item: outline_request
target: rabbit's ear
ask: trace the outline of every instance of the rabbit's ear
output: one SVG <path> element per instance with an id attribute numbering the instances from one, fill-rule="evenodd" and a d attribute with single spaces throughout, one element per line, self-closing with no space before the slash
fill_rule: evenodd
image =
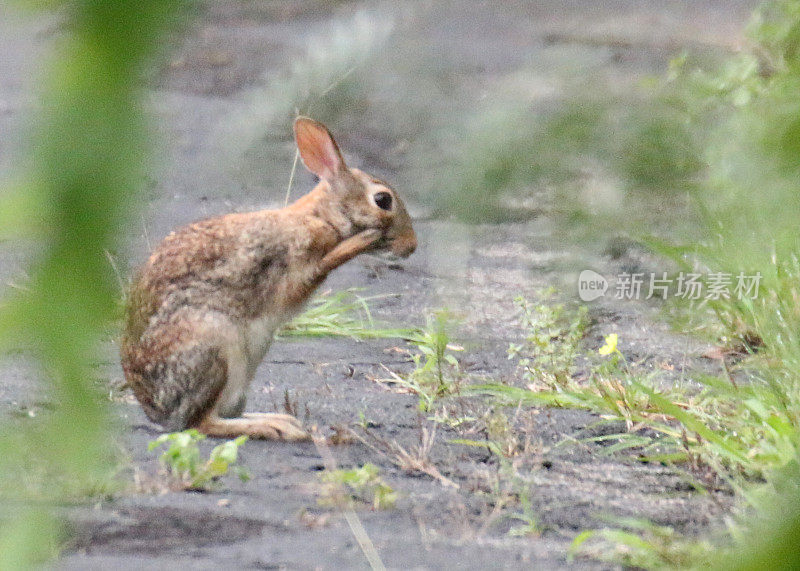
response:
<path id="1" fill-rule="evenodd" d="M 294 123 L 294 130 L 296 142 L 301 158 L 308 169 L 319 177 L 329 182 L 333 180 L 339 172 L 343 171 L 346 167 L 343 157 L 332 135 L 324 125 L 307 117 L 298 117 Z"/>

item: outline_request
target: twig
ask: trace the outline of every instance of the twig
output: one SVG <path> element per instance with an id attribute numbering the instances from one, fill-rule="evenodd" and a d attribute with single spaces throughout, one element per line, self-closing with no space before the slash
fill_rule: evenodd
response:
<path id="1" fill-rule="evenodd" d="M 284 206 L 287 206 L 289 202 L 290 194 L 294 179 L 299 158 L 299 150 L 295 150 L 295 154 L 293 163 L 292 167 L 285 197 Z"/>
<path id="2" fill-rule="evenodd" d="M 417 455 L 412 455 L 401 445 L 395 441 L 389 441 L 375 436 L 367 432 L 375 441 L 383 446 L 386 450 L 380 448 L 367 441 L 360 435 L 354 431 L 350 431 L 352 435 L 369 448 L 387 458 L 400 468 L 408 472 L 421 472 L 437 480 L 444 486 L 460 489 L 459 484 L 444 476 L 426 457 L 432 446 L 435 438 L 435 430 L 430 434 L 424 427 L 423 442 L 420 447 Z"/>

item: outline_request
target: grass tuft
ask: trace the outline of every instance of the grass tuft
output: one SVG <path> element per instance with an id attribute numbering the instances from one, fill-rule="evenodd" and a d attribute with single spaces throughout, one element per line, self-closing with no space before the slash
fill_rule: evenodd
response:
<path id="1" fill-rule="evenodd" d="M 278 337 L 348 337 L 356 340 L 385 338 L 413 339 L 419 332 L 416 328 L 393 328 L 376 326 L 369 308 L 369 303 L 382 298 L 383 296 L 360 297 L 357 289 L 350 289 L 339 292 L 325 292 L 312 299 L 306 310 L 280 329 Z"/>

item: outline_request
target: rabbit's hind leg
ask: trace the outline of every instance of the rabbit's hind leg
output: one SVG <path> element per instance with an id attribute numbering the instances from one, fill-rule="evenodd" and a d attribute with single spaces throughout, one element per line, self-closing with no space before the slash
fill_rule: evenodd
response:
<path id="1" fill-rule="evenodd" d="M 295 417 L 284 414 L 246 414 L 242 417 L 225 417 L 239 415 L 245 403 L 245 392 L 249 383 L 245 363 L 235 348 L 229 344 L 223 347 L 198 346 L 181 354 L 173 371 L 176 382 L 169 384 L 181 387 L 180 395 L 170 417 L 170 424 L 181 428 L 191 427 L 209 436 L 216 437 L 232 437 L 243 435 L 262 439 L 292 441 L 308 440 L 309 436 Z"/>
<path id="2" fill-rule="evenodd" d="M 282 414 L 268 414 L 264 413 L 246 414 L 240 418 L 220 418 L 216 413 L 210 412 L 197 427 L 200 432 L 213 437 L 232 437 L 243 435 L 261 439 L 291 441 L 300 441 L 309 440 L 310 436 L 302 427 L 299 421 L 293 416 Z"/>
<path id="3" fill-rule="evenodd" d="M 240 413 L 239 408 L 244 406 L 244 396 L 248 383 L 244 363 L 229 345 L 224 349 L 206 346 L 195 348 L 182 354 L 173 373 L 177 382 L 171 384 L 181 386 L 180 396 L 170 418 L 172 424 L 181 428 L 191 427 L 209 436 L 216 437 L 232 437 L 243 435 L 264 439 L 292 441 L 306 440 L 310 437 L 302 428 L 299 421 L 293 416 L 282 414 L 247 414 L 241 417 L 223 419 L 223 415 L 235 415 Z"/>
<path id="4" fill-rule="evenodd" d="M 194 348 L 177 353 L 169 359 L 163 372 L 164 377 L 159 385 L 157 393 L 158 408 L 163 411 L 163 420 L 159 423 L 169 431 L 176 431 L 194 427 L 213 411 L 228 380 L 228 366 L 219 349 L 212 347 L 195 346 Z"/>

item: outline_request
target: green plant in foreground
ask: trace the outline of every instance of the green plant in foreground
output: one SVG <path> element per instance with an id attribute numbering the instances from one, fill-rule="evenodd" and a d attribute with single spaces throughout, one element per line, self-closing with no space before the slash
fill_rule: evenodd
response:
<path id="1" fill-rule="evenodd" d="M 360 467 L 348 470 L 342 469 L 323 472 L 320 476 L 323 486 L 318 504 L 325 506 L 351 506 L 356 502 L 369 504 L 376 510 L 393 508 L 397 498 L 397 493 L 380 476 L 380 469 L 369 462 Z"/>
<path id="2" fill-rule="evenodd" d="M 521 321 L 525 336 L 523 342 L 510 344 L 508 352 L 509 359 L 516 359 L 523 372 L 523 379 L 531 386 L 557 389 L 568 385 L 574 371 L 578 347 L 588 323 L 586 306 L 571 308 L 561 303 L 551 303 L 556 291 L 549 288 L 542 296 L 545 301 L 534 304 L 522 297 L 515 298 L 515 302 L 521 310 Z"/>
<path id="3" fill-rule="evenodd" d="M 178 489 L 203 490 L 211 488 L 219 478 L 223 477 L 231 470 L 235 471 L 242 481 L 250 480 L 250 474 L 245 468 L 237 464 L 239 449 L 248 438 L 244 435 L 218 445 L 213 448 L 207 461 L 202 459 L 198 443 L 206 438 L 196 430 L 191 429 L 181 432 L 164 434 L 149 443 L 148 448 L 150 452 L 165 445 L 166 449 L 158 459 L 168 471 L 170 477 Z"/>
<path id="4" fill-rule="evenodd" d="M 453 327 L 454 319 L 450 313 L 444 310 L 438 310 L 427 316 L 426 326 L 410 337 L 409 341 L 417 351 L 411 355 L 414 366 L 413 371 L 407 375 L 401 376 L 391 372 L 392 382 L 419 396 L 419 409 L 424 412 L 430 411 L 434 403 L 438 398 L 455 393 L 459 390 L 460 375 L 459 364 L 453 352 L 464 350 L 459 346 L 451 343 L 449 330 Z"/>
<path id="5" fill-rule="evenodd" d="M 444 310 L 439 310 L 428 316 L 426 327 L 410 340 L 420 352 L 412 357 L 415 367 L 411 376 L 417 385 L 424 388 L 436 397 L 440 397 L 457 390 L 456 382 L 459 369 L 458 362 L 452 352 L 464 350 L 459 346 L 451 344 L 449 331 L 452 327 L 454 321 L 452 315 Z"/>

